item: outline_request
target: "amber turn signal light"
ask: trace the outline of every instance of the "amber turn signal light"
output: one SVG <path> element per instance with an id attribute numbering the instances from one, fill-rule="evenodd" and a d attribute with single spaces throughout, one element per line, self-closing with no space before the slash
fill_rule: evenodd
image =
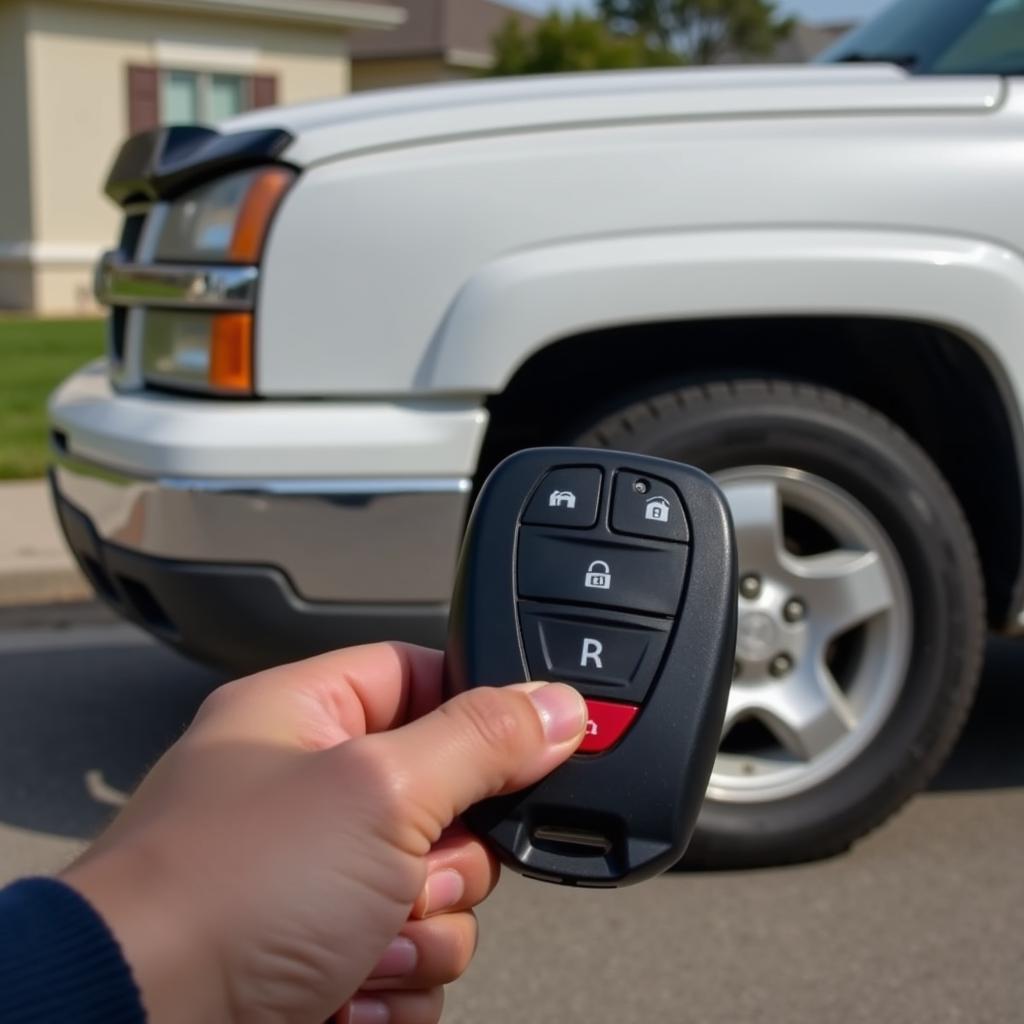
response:
<path id="1" fill-rule="evenodd" d="M 258 263 L 271 218 L 283 196 L 295 178 L 295 172 L 287 167 L 273 166 L 264 169 L 255 176 L 246 194 L 236 219 L 228 253 L 229 259 L 240 263 Z"/>
<path id="2" fill-rule="evenodd" d="M 224 313 L 213 316 L 211 326 L 211 338 L 208 381 L 211 388 L 221 392 L 239 394 L 250 394 L 253 389 L 253 319 L 251 313 Z"/>

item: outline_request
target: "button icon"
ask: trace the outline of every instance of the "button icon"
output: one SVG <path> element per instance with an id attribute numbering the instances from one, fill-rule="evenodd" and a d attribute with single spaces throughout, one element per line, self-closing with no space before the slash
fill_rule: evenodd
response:
<path id="1" fill-rule="evenodd" d="M 602 560 L 595 560 L 589 566 L 585 575 L 585 587 L 595 589 L 610 589 L 611 579 L 611 572 L 609 564 Z"/>
<path id="2" fill-rule="evenodd" d="M 576 506 L 576 497 L 573 491 L 566 490 L 555 490 L 550 493 L 548 503 L 549 507 L 565 507 L 573 510 Z"/>
<path id="3" fill-rule="evenodd" d="M 657 495 L 647 499 L 645 511 L 645 519 L 660 522 L 668 522 L 670 514 L 670 503 L 663 497 Z"/>
<path id="4" fill-rule="evenodd" d="M 598 640 L 585 637 L 582 642 L 582 649 L 579 663 L 581 668 L 588 668 L 588 663 L 592 663 L 594 668 L 603 669 L 603 662 L 601 656 L 603 652 L 603 643 Z"/>
<path id="5" fill-rule="evenodd" d="M 588 718 L 585 728 L 585 736 L 598 736 L 599 730 L 598 723 L 592 718 Z"/>

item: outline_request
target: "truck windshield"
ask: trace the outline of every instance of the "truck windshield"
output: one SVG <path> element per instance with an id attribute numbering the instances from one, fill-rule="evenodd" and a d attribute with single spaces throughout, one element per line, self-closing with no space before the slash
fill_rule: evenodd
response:
<path id="1" fill-rule="evenodd" d="M 880 14 L 821 54 L 817 61 L 829 63 L 871 61 L 896 63 L 917 74 L 1024 74 L 1024 0 L 899 0 Z"/>

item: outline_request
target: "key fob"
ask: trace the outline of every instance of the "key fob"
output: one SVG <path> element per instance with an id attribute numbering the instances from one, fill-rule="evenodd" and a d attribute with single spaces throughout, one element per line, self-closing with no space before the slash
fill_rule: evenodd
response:
<path id="1" fill-rule="evenodd" d="M 446 693 L 533 680 L 569 682 L 586 698 L 589 712 L 586 735 L 576 755 L 530 789 L 479 803 L 463 817 L 471 829 L 486 839 L 501 861 L 528 877 L 571 885 L 615 887 L 651 877 L 678 862 L 689 841 L 707 786 L 720 737 L 734 662 L 737 597 L 735 542 L 728 506 L 720 490 L 706 474 L 691 466 L 642 455 L 576 448 L 548 448 L 520 451 L 499 464 L 481 489 L 467 528 L 453 597 L 444 669 Z"/>

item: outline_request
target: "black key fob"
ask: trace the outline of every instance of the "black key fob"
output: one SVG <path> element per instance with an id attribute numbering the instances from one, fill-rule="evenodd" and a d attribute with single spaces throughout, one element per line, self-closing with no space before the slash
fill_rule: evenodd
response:
<path id="1" fill-rule="evenodd" d="M 719 742 L 733 667 L 737 608 L 735 541 L 725 497 L 709 477 L 693 467 L 652 457 L 602 450 L 551 448 L 522 451 L 506 459 L 490 474 L 477 499 L 464 542 L 452 604 L 444 680 L 449 696 L 473 686 L 497 686 L 531 680 L 568 682 L 583 694 L 590 710 L 585 739 L 571 759 L 529 790 L 479 803 L 464 816 L 469 827 L 487 840 L 501 861 L 529 877 L 571 885 L 618 886 L 648 878 L 672 866 L 683 855 L 703 799 Z"/>

